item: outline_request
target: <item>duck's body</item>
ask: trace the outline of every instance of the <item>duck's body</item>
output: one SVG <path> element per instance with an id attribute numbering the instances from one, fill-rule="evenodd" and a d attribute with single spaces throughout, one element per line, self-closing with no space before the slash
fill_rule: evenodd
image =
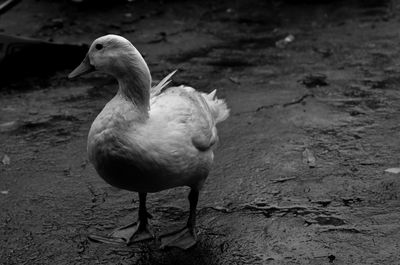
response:
<path id="1" fill-rule="evenodd" d="M 112 99 L 94 121 L 90 130 L 88 140 L 88 149 L 89 157 L 101 177 L 110 184 L 120 188 L 138 192 L 155 192 L 179 186 L 201 187 L 211 167 L 213 159 L 213 148 L 217 139 L 215 125 L 216 121 L 213 116 L 207 102 L 207 96 L 197 92 L 191 88 L 183 86 L 179 87 L 171 87 L 161 94 L 151 99 L 148 117 L 143 117 L 134 105 L 119 93 Z"/>
<path id="2" fill-rule="evenodd" d="M 215 91 L 209 94 L 200 93 L 190 87 L 184 86 L 165 88 L 169 81 L 170 75 L 154 88 L 150 89 L 151 77 L 146 64 L 140 54 L 127 40 L 115 35 L 109 35 L 98 39 L 93 43 L 85 60 L 70 76 L 76 76 L 94 67 L 114 75 L 119 83 L 119 92 L 104 108 L 92 124 L 88 138 L 88 150 L 89 158 L 100 176 L 108 183 L 122 189 L 139 192 L 141 200 L 138 223 L 132 231 L 119 231 L 123 238 L 127 238 L 126 234 L 133 233 L 128 239 L 143 232 L 147 233 L 147 213 L 145 209 L 145 197 L 148 192 L 155 192 L 180 186 L 190 186 L 192 191 L 190 196 L 191 210 L 188 225 L 191 233 L 181 231 L 167 240 L 169 244 L 185 248 L 194 244 L 193 237 L 195 214 L 198 192 L 201 188 L 210 170 L 213 160 L 213 148 L 218 140 L 216 124 L 228 118 L 229 112 L 224 101 L 215 98 Z"/>

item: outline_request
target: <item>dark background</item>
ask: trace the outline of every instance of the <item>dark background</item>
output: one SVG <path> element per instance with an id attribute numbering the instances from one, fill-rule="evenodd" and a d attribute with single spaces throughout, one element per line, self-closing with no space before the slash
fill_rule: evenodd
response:
<path id="1" fill-rule="evenodd" d="M 0 31 L 4 47 L 9 35 L 33 38 L 47 42 L 33 45 L 31 40 L 16 53 L 6 54 L 0 49 L 0 202 L 0 264 L 386 264 L 398 264 L 400 235 L 400 177 L 384 170 L 399 167 L 400 81 L 399 55 L 400 1 L 209 1 L 86 1 L 82 2 L 25 0 L 0 16 Z M 101 180 L 87 161 L 86 150 L 87 133 L 94 118 L 116 91 L 116 83 L 111 77 L 96 73 L 71 81 L 65 77 L 82 60 L 88 46 L 95 38 L 108 33 L 119 34 L 129 39 L 143 53 L 156 82 L 175 69 L 174 84 L 186 84 L 206 92 L 218 89 L 218 96 L 226 99 L 231 109 L 231 117 L 219 126 L 220 143 L 214 167 L 200 196 L 198 211 L 199 244 L 189 251 L 158 250 L 159 243 L 155 241 L 128 246 L 97 244 L 86 239 L 89 233 L 105 233 L 136 218 L 138 204 L 136 194 L 112 188 Z M 187 216 L 187 190 L 182 188 L 149 195 L 148 209 L 154 217 L 151 222 L 158 232 L 183 224 Z"/>

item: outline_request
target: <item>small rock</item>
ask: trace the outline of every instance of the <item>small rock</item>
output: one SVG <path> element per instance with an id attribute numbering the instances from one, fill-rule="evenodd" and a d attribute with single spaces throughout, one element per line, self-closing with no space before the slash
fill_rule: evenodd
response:
<path id="1" fill-rule="evenodd" d="M 313 48 L 314 51 L 322 55 L 322 57 L 326 58 L 331 56 L 332 54 L 333 56 L 333 51 L 331 49 L 327 48 Z"/>
<path id="2" fill-rule="evenodd" d="M 44 29 L 48 29 L 51 28 L 55 29 L 59 29 L 64 27 L 64 20 L 61 18 L 54 18 L 49 21 L 51 22 L 43 26 Z"/>
<path id="3" fill-rule="evenodd" d="M 2 190 L 4 191 L 0 191 L 1 194 L 6 195 L 10 192 L 7 190 Z"/>
<path id="4" fill-rule="evenodd" d="M 319 73 L 315 73 L 317 74 L 310 74 L 304 77 L 301 81 L 301 83 L 305 85 L 306 87 L 311 88 L 325 86 L 329 85 L 328 84 L 326 81 L 327 77 L 326 75 Z"/>
<path id="5" fill-rule="evenodd" d="M 80 166 L 82 167 L 80 168 L 86 168 L 88 161 L 86 160 L 82 162 Z"/>
<path id="6" fill-rule="evenodd" d="M 294 35 L 290 34 L 289 35 L 285 37 L 286 38 L 280 40 L 275 43 L 276 47 L 280 48 L 284 48 L 285 47 L 290 43 L 294 41 L 295 39 Z"/>
<path id="7" fill-rule="evenodd" d="M 70 175 L 71 177 L 71 169 L 69 166 L 67 169 L 66 167 L 63 171 L 64 175 L 69 177 Z"/>
<path id="8" fill-rule="evenodd" d="M 9 156 L 5 154 L 3 157 L 2 161 L 3 165 L 9 165 L 10 164 L 10 160 Z"/>
<path id="9" fill-rule="evenodd" d="M 323 199 L 321 200 L 313 201 L 318 204 L 319 204 L 323 207 L 326 207 L 333 202 L 332 201 L 331 199 Z"/>

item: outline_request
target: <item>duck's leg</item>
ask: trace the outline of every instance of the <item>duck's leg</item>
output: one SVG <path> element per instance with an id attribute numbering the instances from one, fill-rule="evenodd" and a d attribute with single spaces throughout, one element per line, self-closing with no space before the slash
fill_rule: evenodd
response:
<path id="1" fill-rule="evenodd" d="M 190 211 L 188 220 L 186 226 L 182 229 L 161 236 L 161 248 L 170 247 L 177 247 L 185 250 L 195 245 L 197 236 L 196 235 L 195 227 L 196 223 L 196 209 L 198 201 L 199 194 L 198 190 L 192 188 L 190 192 L 188 197 L 190 204 Z"/>
<path id="2" fill-rule="evenodd" d="M 153 232 L 149 229 L 148 221 L 148 217 L 151 215 L 147 212 L 146 205 L 146 199 L 147 193 L 139 193 L 139 207 L 138 220 L 133 223 L 117 229 L 113 231 L 110 235 L 105 237 L 101 236 L 94 235 L 90 236 L 91 239 L 97 241 L 105 243 L 127 243 L 127 244 L 146 240 L 154 238 Z"/>

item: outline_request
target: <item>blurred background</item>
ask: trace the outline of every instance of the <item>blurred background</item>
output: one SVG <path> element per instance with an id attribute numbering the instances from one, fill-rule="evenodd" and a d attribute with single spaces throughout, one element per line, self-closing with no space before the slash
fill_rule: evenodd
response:
<path id="1" fill-rule="evenodd" d="M 116 1 L 74 0 L 57 1 L 43 0 L 0 1 L 0 264 L 397 264 L 399 259 L 400 229 L 400 178 L 399 144 L 400 102 L 399 84 L 400 1 L 352 0 L 348 1 L 310 0 L 159 1 L 145 0 Z M 186 84 L 206 93 L 218 88 L 218 96 L 226 99 L 231 109 L 231 117 L 219 127 L 220 143 L 214 167 L 202 192 L 199 205 L 199 244 L 187 252 L 173 249 L 160 251 L 156 242 L 125 246 L 105 245 L 89 242 L 88 233 L 104 233 L 135 218 L 138 205 L 136 195 L 110 187 L 99 178 L 87 160 L 86 151 L 87 133 L 94 118 L 118 90 L 115 80 L 99 72 L 74 80 L 67 80 L 66 75 L 81 62 L 94 38 L 111 33 L 127 37 L 143 55 L 148 64 L 155 83 L 177 68 L 173 84 Z M 183 223 L 187 214 L 186 188 L 182 188 L 149 195 L 148 209 L 154 217 L 151 221 L 157 232 Z"/>

